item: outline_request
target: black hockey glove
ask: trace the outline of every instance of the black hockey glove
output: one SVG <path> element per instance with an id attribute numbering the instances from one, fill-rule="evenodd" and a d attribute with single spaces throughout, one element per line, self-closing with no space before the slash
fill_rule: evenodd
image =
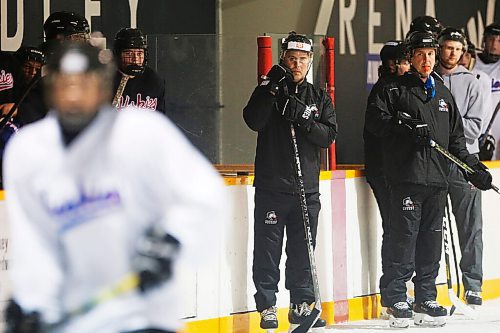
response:
<path id="1" fill-rule="evenodd" d="M 398 116 L 397 118 L 399 126 L 403 126 L 406 130 L 411 136 L 414 142 L 418 145 L 425 146 L 429 146 L 430 142 L 430 138 L 428 126 L 426 123 L 419 119 L 413 118 L 405 112 L 398 112 Z"/>
<path id="2" fill-rule="evenodd" d="M 484 191 L 488 190 L 492 188 L 492 176 L 485 165 L 478 160 L 477 163 L 469 166 L 475 171 L 471 174 L 469 173 L 465 173 L 465 178 L 477 188 Z"/>
<path id="3" fill-rule="evenodd" d="M 482 134 L 479 139 L 480 144 L 479 159 L 483 161 L 487 161 L 492 160 L 493 155 L 495 150 L 496 142 L 495 138 L 492 135 L 488 134 Z"/>
<path id="4" fill-rule="evenodd" d="M 306 106 L 304 102 L 303 102 L 295 96 L 290 96 L 287 103 L 282 112 L 283 117 L 288 120 L 297 123 L 301 127 L 309 131 L 311 126 L 314 121 L 313 116 L 311 109 Z"/>
<path id="5" fill-rule="evenodd" d="M 5 310 L 6 325 L 5 332 L 8 333 L 42 333 L 42 328 L 40 316 L 38 312 L 24 313 L 20 306 L 13 300 L 9 300 L 9 302 Z"/>
<path id="6" fill-rule="evenodd" d="M 268 91 L 273 95 L 277 95 L 282 85 L 286 84 L 286 81 L 289 80 L 293 81 L 293 75 L 289 68 L 285 66 L 281 65 L 274 65 L 270 70 L 260 85 L 265 85 L 268 87 Z"/>
<path id="7" fill-rule="evenodd" d="M 138 242 L 135 255 L 132 261 L 132 266 L 139 276 L 139 286 L 141 291 L 145 292 L 155 287 L 168 280 L 172 274 L 172 265 L 179 251 L 180 245 L 179 241 L 171 235 L 166 233 L 158 228 L 151 227 L 147 229 L 144 236 Z"/>

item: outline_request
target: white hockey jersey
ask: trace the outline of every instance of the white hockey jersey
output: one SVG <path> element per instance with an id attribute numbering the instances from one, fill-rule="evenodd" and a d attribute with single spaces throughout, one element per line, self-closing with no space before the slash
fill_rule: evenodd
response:
<path id="1" fill-rule="evenodd" d="M 492 114 L 496 106 L 500 101 L 500 61 L 494 62 L 496 63 L 486 64 L 481 61 L 480 57 L 477 57 L 475 67 L 476 68 L 486 73 L 490 76 L 491 82 L 491 109 L 490 113 Z M 496 149 L 492 159 L 495 160 L 500 159 L 500 114 L 498 114 L 495 119 L 492 126 L 492 134 L 496 140 Z"/>
<path id="2" fill-rule="evenodd" d="M 80 306 L 102 290 L 114 285 L 131 271 L 131 260 L 136 242 L 150 225 L 158 224 L 180 241 L 182 248 L 180 261 L 194 265 L 195 260 L 207 261 L 215 234 L 227 219 L 227 205 L 222 179 L 168 119 L 159 113 L 125 110 L 118 113 L 113 109 L 107 108 L 100 111 L 95 120 L 68 146 L 64 146 L 58 122 L 53 114 L 40 121 L 25 127 L 10 141 L 5 155 L 4 170 L 7 208 L 11 234 L 11 275 L 13 296 L 23 309 L 41 312 L 43 320 L 49 323 L 59 322 L 62 315 Z M 151 327 L 175 331 L 180 327 L 178 301 L 182 295 L 176 295 L 180 282 L 175 278 L 145 294 L 134 291 L 103 303 L 87 314 L 76 318 L 56 332 L 87 333 L 115 333 Z"/>

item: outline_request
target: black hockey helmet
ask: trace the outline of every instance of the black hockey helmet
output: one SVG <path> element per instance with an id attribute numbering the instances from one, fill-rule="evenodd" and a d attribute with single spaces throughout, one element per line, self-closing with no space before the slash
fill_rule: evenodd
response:
<path id="1" fill-rule="evenodd" d="M 146 37 L 140 29 L 134 28 L 123 28 L 119 30 L 115 36 L 113 50 L 118 63 L 121 63 L 121 54 L 123 50 L 128 49 L 144 49 L 144 61 L 141 66 L 137 65 L 130 65 L 123 69 L 126 74 L 133 75 L 139 75 L 143 73 L 147 64 L 148 58 L 148 46 Z"/>
<path id="2" fill-rule="evenodd" d="M 401 60 L 407 59 L 407 56 L 405 50 L 404 42 L 400 40 L 390 40 L 385 43 L 380 52 L 380 57 L 383 63 L 385 63 L 389 60 L 394 60 L 397 64 Z"/>
<path id="3" fill-rule="evenodd" d="M 26 47 L 21 47 L 13 54 L 16 58 L 21 64 L 25 62 L 30 60 L 38 62 L 42 64 L 42 65 L 46 63 L 46 59 L 44 53 L 39 49 L 35 47 L 28 46 Z"/>
<path id="4" fill-rule="evenodd" d="M 451 27 L 447 27 L 440 32 L 437 39 L 438 39 L 438 43 L 441 47 L 442 46 L 444 42 L 448 40 L 460 42 L 463 46 L 463 51 L 466 52 L 468 47 L 467 39 L 465 35 L 461 30 Z"/>
<path id="5" fill-rule="evenodd" d="M 287 51 L 292 50 L 304 51 L 309 53 L 313 53 L 313 46 L 311 40 L 304 35 L 297 34 L 295 31 L 291 31 L 286 38 L 282 40 L 281 47 L 281 57 L 282 59 Z"/>
<path id="6" fill-rule="evenodd" d="M 414 50 L 421 48 L 433 48 L 437 50 L 439 46 L 433 34 L 429 32 L 424 32 L 416 31 L 409 34 L 405 41 L 405 47 L 410 57 Z"/>
<path id="7" fill-rule="evenodd" d="M 51 14 L 44 23 L 43 27 L 45 34 L 46 40 L 56 39 L 58 35 L 62 35 L 66 37 L 76 34 L 83 34 L 85 39 L 88 40 L 90 36 L 90 30 L 89 25 L 87 19 L 74 12 L 60 11 Z"/>
<path id="8" fill-rule="evenodd" d="M 410 29 L 406 37 L 408 37 L 413 32 L 429 32 L 433 34 L 435 39 L 439 33 L 444 29 L 444 27 L 441 22 L 440 22 L 435 18 L 431 16 L 419 16 L 412 20 L 410 25 Z"/>
<path id="9" fill-rule="evenodd" d="M 496 23 L 492 23 L 486 27 L 483 33 L 483 37 L 489 36 L 490 35 L 492 36 L 496 36 L 500 35 L 500 24 Z"/>

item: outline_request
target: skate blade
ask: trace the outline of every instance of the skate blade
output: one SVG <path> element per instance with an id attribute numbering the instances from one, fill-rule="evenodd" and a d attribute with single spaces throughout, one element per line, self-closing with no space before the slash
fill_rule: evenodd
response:
<path id="1" fill-rule="evenodd" d="M 310 331 L 313 333 L 324 333 L 325 331 L 325 327 L 319 327 L 315 328 L 313 327 Z"/>
<path id="2" fill-rule="evenodd" d="M 275 333 L 276 329 L 272 328 L 274 329 L 265 329 L 266 333 Z"/>
<path id="3" fill-rule="evenodd" d="M 430 327 L 441 327 L 445 325 L 446 323 L 446 316 L 433 317 L 429 315 L 420 313 L 415 313 L 414 317 L 414 321 L 415 325 L 419 326 Z"/>
<path id="4" fill-rule="evenodd" d="M 288 332 L 289 333 L 293 333 L 293 329 L 294 330 L 301 325 L 297 324 L 290 324 L 290 326 Z M 308 333 L 312 333 L 315 332 L 314 329 L 310 329 L 306 332 Z"/>
<path id="5" fill-rule="evenodd" d="M 410 318 L 397 318 L 391 315 L 389 315 L 389 326 L 392 328 L 409 328 Z"/>

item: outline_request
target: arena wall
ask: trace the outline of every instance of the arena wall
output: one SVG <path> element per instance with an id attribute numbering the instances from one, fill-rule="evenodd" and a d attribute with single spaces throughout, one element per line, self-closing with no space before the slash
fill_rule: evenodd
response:
<path id="1" fill-rule="evenodd" d="M 381 221 L 374 197 L 361 172 L 353 170 L 339 170 L 331 172 L 322 172 L 320 186 L 322 208 L 318 233 L 316 256 L 324 312 L 322 316 L 331 324 L 348 320 L 370 319 L 380 314 L 378 283 L 381 272 L 380 259 Z M 221 242 L 214 242 L 215 248 L 209 250 L 217 253 L 218 257 L 214 264 L 192 273 L 192 269 L 179 267 L 185 297 L 182 306 L 186 324 L 185 332 L 212 332 L 216 333 L 245 332 L 258 332 L 258 319 L 253 298 L 254 290 L 251 274 L 253 243 L 253 196 L 252 177 L 230 177 L 225 180 L 232 199 L 231 203 L 233 214 L 230 225 L 220 231 Z M 484 242 L 484 299 L 500 298 L 500 267 L 496 256 L 500 251 L 500 244 L 497 240 L 500 230 L 496 209 L 500 196 L 492 191 L 483 192 Z M 8 268 L 9 250 L 8 224 L 5 214 L 5 204 L 2 194 L 0 204 L 0 303 L 4 305 L 9 296 Z M 279 287 L 278 301 L 280 324 L 279 332 L 287 330 L 288 293 L 284 286 L 284 261 L 287 255 L 283 254 L 281 265 L 282 278 Z M 439 288 L 439 301 L 450 306 L 446 292 L 446 278 L 443 260 L 438 278 Z M 500 162 L 490 162 L 490 166 L 494 179 L 500 179 Z"/>

